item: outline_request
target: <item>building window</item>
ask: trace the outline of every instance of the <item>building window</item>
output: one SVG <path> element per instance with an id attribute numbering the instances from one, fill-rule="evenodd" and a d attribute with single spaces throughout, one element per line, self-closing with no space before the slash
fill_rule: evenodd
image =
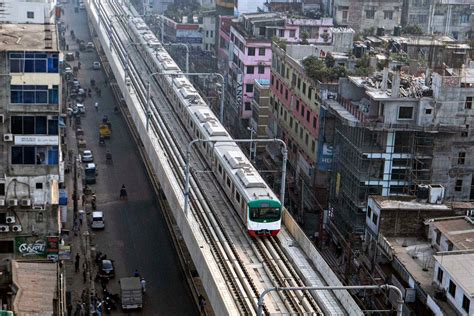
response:
<path id="1" fill-rule="evenodd" d="M 293 126 L 293 117 L 291 116 L 290 115 L 289 124 L 290 130 Z"/>
<path id="2" fill-rule="evenodd" d="M 260 50 L 259 51 L 258 55 L 261 56 L 265 56 L 265 54 L 266 48 L 262 47 L 258 49 Z"/>
<path id="3" fill-rule="evenodd" d="M 258 66 L 258 74 L 264 74 L 265 72 L 265 66 L 260 66 L 262 65 Z"/>
<path id="4" fill-rule="evenodd" d="M 289 34 L 291 34 L 289 36 L 294 38 L 296 35 L 296 31 L 294 30 L 290 30 Z"/>
<path id="5" fill-rule="evenodd" d="M 284 37 L 285 35 L 285 31 L 283 30 L 279 30 L 279 35 L 280 37 Z"/>
<path id="6" fill-rule="evenodd" d="M 462 165 L 466 163 L 465 162 L 466 152 L 459 152 L 458 155 L 458 164 Z"/>
<path id="7" fill-rule="evenodd" d="M 299 100 L 296 100 L 296 111 L 298 112 L 299 111 L 299 107 L 300 103 Z"/>
<path id="8" fill-rule="evenodd" d="M 393 18 L 393 11 L 384 11 L 384 19 L 387 20 L 392 20 Z"/>
<path id="9" fill-rule="evenodd" d="M 288 100 L 288 89 L 285 89 L 285 99 Z"/>
<path id="10" fill-rule="evenodd" d="M 447 249 L 448 251 L 452 251 L 454 246 L 452 242 L 448 241 L 446 241 L 447 245 Z"/>
<path id="11" fill-rule="evenodd" d="M 253 47 L 249 47 L 248 50 L 248 56 L 255 56 L 255 48 Z"/>
<path id="12" fill-rule="evenodd" d="M 302 89 L 302 93 L 305 94 L 306 94 L 306 84 L 307 83 L 303 82 Z"/>
<path id="13" fill-rule="evenodd" d="M 38 182 L 35 184 L 35 188 L 38 189 L 43 189 L 43 184 L 44 183 Z"/>
<path id="14" fill-rule="evenodd" d="M 313 128 L 316 128 L 317 124 L 317 120 L 316 116 L 314 117 L 313 118 L 313 125 L 312 123 Z"/>
<path id="15" fill-rule="evenodd" d="M 473 97 L 466 97 L 465 108 L 466 109 L 472 109 Z"/>
<path id="16" fill-rule="evenodd" d="M 435 240 L 436 244 L 440 245 L 441 236 L 441 232 L 439 230 L 435 230 L 436 235 Z"/>
<path id="17" fill-rule="evenodd" d="M 464 295 L 463 294 L 463 299 L 462 306 L 463 310 L 464 310 L 468 313 L 469 313 L 470 307 L 470 299 Z"/>
<path id="18" fill-rule="evenodd" d="M 301 83 L 301 79 L 302 78 L 298 77 L 297 84 L 298 89 L 300 89 Z"/>
<path id="19" fill-rule="evenodd" d="M 378 221 L 378 216 L 375 212 L 374 214 L 373 212 L 372 221 L 376 226 Z"/>
<path id="20" fill-rule="evenodd" d="M 439 267 L 438 266 L 437 279 L 440 284 L 442 284 L 443 278 L 443 274 L 444 274 L 443 270 Z"/>
<path id="21" fill-rule="evenodd" d="M 13 104 L 58 104 L 58 86 L 54 84 L 52 89 L 48 89 L 48 85 L 12 85 L 10 88 L 11 92 L 10 97 L 10 103 Z"/>
<path id="22" fill-rule="evenodd" d="M 432 109 L 427 108 L 426 110 L 425 108 L 425 114 L 429 114 L 428 115 L 432 114 Z"/>
<path id="23" fill-rule="evenodd" d="M 30 11 L 28 11 L 27 14 L 27 18 L 30 19 L 34 19 L 34 12 Z"/>
<path id="24" fill-rule="evenodd" d="M 279 86 L 279 82 L 277 79 L 276 84 L 276 89 L 278 92 Z"/>
<path id="25" fill-rule="evenodd" d="M 48 134 L 48 130 L 47 125 L 48 121 L 46 116 L 11 116 L 11 132 L 14 134 L 25 134 L 29 135 L 34 134 L 44 135 Z M 49 120 L 50 124 L 57 125 L 57 120 Z M 57 131 L 57 128 L 53 128 L 52 131 Z M 58 135 L 57 133 L 49 135 Z"/>
<path id="26" fill-rule="evenodd" d="M 250 74 L 254 74 L 254 66 L 247 66 L 247 72 L 245 73 Z"/>
<path id="27" fill-rule="evenodd" d="M 400 120 L 409 120 L 413 119 L 413 107 L 407 107 L 401 106 L 399 107 L 398 118 Z"/>
<path id="28" fill-rule="evenodd" d="M 310 121 L 310 112 L 308 109 L 306 112 L 306 119 L 309 124 Z"/>
<path id="29" fill-rule="evenodd" d="M 374 19 L 375 15 L 375 10 L 366 10 L 365 13 L 366 19 Z"/>
<path id="30" fill-rule="evenodd" d="M 308 141 L 309 137 L 307 133 L 305 135 L 305 145 L 308 146 Z"/>
<path id="31" fill-rule="evenodd" d="M 301 140 L 303 137 L 303 128 L 301 125 L 300 130 L 299 136 Z"/>
<path id="32" fill-rule="evenodd" d="M 342 21 L 343 23 L 347 23 L 348 21 L 348 12 L 347 10 L 343 10 L 342 13 Z"/>
<path id="33" fill-rule="evenodd" d="M 251 109 L 251 104 L 250 102 L 246 102 L 245 101 L 244 106 L 245 111 L 250 111 Z"/>
<path id="34" fill-rule="evenodd" d="M 466 24 L 464 23 L 469 23 L 470 19 L 470 15 L 468 14 L 464 14 L 460 16 L 460 23 Z"/>
<path id="35" fill-rule="evenodd" d="M 274 76 L 272 73 L 271 78 L 271 84 L 273 87 L 274 83 Z"/>
<path id="36" fill-rule="evenodd" d="M 462 179 L 458 179 L 457 181 L 456 179 L 455 187 L 455 191 L 457 192 L 461 192 L 462 190 L 463 181 Z"/>
<path id="37" fill-rule="evenodd" d="M 303 117 L 304 117 L 305 108 L 302 104 L 301 109 L 300 115 Z"/>
<path id="38" fill-rule="evenodd" d="M 372 214 L 372 210 L 370 206 L 368 206 L 367 209 L 367 216 L 370 220 Z"/>
<path id="39" fill-rule="evenodd" d="M 13 146 L 11 150 L 11 160 L 12 164 L 43 165 L 58 165 L 58 146 Z"/>
<path id="40" fill-rule="evenodd" d="M 37 52 L 35 53 L 9 53 L 10 67 L 10 72 L 15 73 L 20 73 L 24 72 L 31 73 L 59 73 L 59 53 L 45 53 Z"/>
<path id="41" fill-rule="evenodd" d="M 259 35 L 264 36 L 266 33 L 266 27 L 259 27 Z"/>
<path id="42" fill-rule="evenodd" d="M 456 289 L 456 285 L 454 284 L 452 280 L 450 280 L 449 285 L 448 291 L 450 295 L 454 298 L 455 298 Z"/>
<path id="43" fill-rule="evenodd" d="M 253 92 L 253 84 L 246 84 L 246 92 L 251 93 Z"/>

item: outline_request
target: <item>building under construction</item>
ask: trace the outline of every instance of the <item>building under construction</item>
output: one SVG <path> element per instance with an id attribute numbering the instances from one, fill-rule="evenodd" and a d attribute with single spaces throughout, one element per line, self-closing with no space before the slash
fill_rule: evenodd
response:
<path id="1" fill-rule="evenodd" d="M 337 100 L 326 100 L 325 104 L 329 112 L 335 117 L 334 156 L 330 195 L 330 215 L 340 232 L 363 235 L 368 195 L 414 195 L 421 184 L 435 184 L 444 186 L 444 199 L 448 201 L 468 201 L 474 199 L 474 182 L 472 176 L 474 163 L 472 158 L 474 154 L 472 129 L 474 112 L 474 68 L 464 68 L 458 69 L 444 69 L 419 75 L 408 75 L 399 70 L 391 71 L 387 69 L 370 77 L 349 77 L 341 80 Z"/>

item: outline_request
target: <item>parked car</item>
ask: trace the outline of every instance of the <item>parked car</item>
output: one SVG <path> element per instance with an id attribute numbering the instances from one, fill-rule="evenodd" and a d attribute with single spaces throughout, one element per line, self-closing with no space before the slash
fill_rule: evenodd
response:
<path id="1" fill-rule="evenodd" d="M 115 277 L 115 270 L 114 265 L 112 260 L 105 259 L 100 262 L 99 271 L 99 276 L 101 277 L 110 279 Z"/>
<path id="2" fill-rule="evenodd" d="M 91 228 L 94 229 L 101 229 L 105 228 L 105 224 L 103 214 L 103 212 L 99 211 L 95 211 L 93 212 L 92 213 L 92 221 Z"/>
<path id="3" fill-rule="evenodd" d="M 94 49 L 94 47 L 95 47 L 93 42 L 88 42 L 86 46 L 87 50 L 89 50 L 89 51 Z"/>
<path id="4" fill-rule="evenodd" d="M 93 162 L 93 155 L 91 150 L 84 150 L 82 156 L 82 162 Z"/>
<path id="5" fill-rule="evenodd" d="M 77 103 L 76 106 L 77 112 L 80 114 L 84 114 L 85 112 L 85 108 L 83 104 L 81 103 Z"/>
<path id="6" fill-rule="evenodd" d="M 96 70 L 100 70 L 101 65 L 100 62 L 96 61 L 94 62 L 93 63 L 93 69 Z"/>
<path id="7" fill-rule="evenodd" d="M 97 172 L 96 165 L 93 163 L 87 163 L 85 167 L 84 173 L 85 175 L 84 180 L 85 184 L 95 184 L 96 182 L 96 178 Z"/>

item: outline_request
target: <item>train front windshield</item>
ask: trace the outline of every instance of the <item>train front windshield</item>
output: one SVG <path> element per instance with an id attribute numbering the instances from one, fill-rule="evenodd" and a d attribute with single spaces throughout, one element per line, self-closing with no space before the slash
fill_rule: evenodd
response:
<path id="1" fill-rule="evenodd" d="M 281 213 L 280 208 L 278 207 L 262 207 L 260 208 L 251 208 L 250 211 L 250 220 L 259 222 L 264 221 L 276 221 L 280 219 Z"/>

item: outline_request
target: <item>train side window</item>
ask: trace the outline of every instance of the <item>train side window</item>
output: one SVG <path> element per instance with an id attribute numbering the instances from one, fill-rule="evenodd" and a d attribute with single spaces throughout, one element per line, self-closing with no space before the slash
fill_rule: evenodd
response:
<path id="1" fill-rule="evenodd" d="M 230 177 L 227 176 L 226 182 L 228 187 L 230 188 L 231 186 L 231 182 Z"/>
<path id="2" fill-rule="evenodd" d="M 223 170 L 221 165 L 219 163 L 218 166 L 218 170 L 221 175 L 223 174 Z"/>
<path id="3" fill-rule="evenodd" d="M 240 204 L 240 195 L 236 190 L 235 195 L 235 197 L 238 203 Z"/>

